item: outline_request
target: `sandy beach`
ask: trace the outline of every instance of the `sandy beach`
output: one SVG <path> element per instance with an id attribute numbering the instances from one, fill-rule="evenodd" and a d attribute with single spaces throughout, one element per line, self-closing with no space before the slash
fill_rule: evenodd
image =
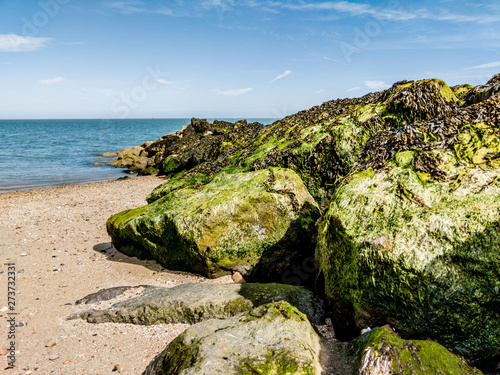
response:
<path id="1" fill-rule="evenodd" d="M 137 326 L 126 324 L 90 324 L 80 320 L 65 320 L 68 315 L 89 307 L 74 304 L 79 298 L 104 288 L 133 285 L 151 285 L 169 287 L 188 282 L 232 282 L 228 277 L 217 280 L 209 280 L 196 275 L 165 270 L 154 261 L 143 261 L 125 256 L 114 249 L 106 232 L 106 220 L 115 213 L 146 204 L 145 198 L 152 189 L 164 181 L 154 175 L 118 181 L 93 183 L 19 192 L 0 194 L 0 252 L 1 256 L 0 281 L 0 317 L 2 324 L 0 343 L 0 374 L 106 374 L 110 373 L 141 374 L 150 361 L 172 340 L 189 326 L 180 324 L 174 325 Z M 15 335 L 15 368 L 8 369 L 8 361 L 5 352 L 9 347 L 9 314 L 7 296 L 8 264 L 14 264 L 16 274 L 15 291 L 16 322 Z"/>

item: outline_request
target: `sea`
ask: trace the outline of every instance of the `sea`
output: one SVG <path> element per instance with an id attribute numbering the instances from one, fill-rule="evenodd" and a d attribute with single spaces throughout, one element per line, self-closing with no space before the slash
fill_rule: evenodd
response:
<path id="1" fill-rule="evenodd" d="M 125 170 L 105 165 L 111 159 L 98 156 L 106 152 L 116 152 L 124 148 L 136 146 L 148 141 L 153 141 L 167 134 L 174 133 L 190 123 L 190 119 L 147 119 L 73 120 L 0 120 L 0 193 L 54 186 L 116 179 L 125 176 Z M 247 119 L 248 123 L 256 121 L 266 125 L 273 123 L 277 119 L 257 119 Z M 233 122 L 239 119 L 219 118 L 223 120 Z M 207 119 L 211 122 L 215 119 Z"/>

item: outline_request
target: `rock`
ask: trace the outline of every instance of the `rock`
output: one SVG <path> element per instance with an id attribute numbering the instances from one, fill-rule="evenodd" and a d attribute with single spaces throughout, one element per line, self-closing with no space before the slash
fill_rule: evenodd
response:
<path id="1" fill-rule="evenodd" d="M 211 125 L 207 120 L 193 118 L 188 126 L 184 127 L 178 132 L 164 136 L 145 148 L 146 155 L 153 160 L 153 166 L 160 170 L 161 174 L 169 174 L 191 168 L 203 163 L 212 163 L 224 158 L 249 141 L 255 138 L 264 128 L 262 124 L 256 123 L 249 124 L 244 120 L 233 123 L 215 120 Z"/>
<path id="2" fill-rule="evenodd" d="M 47 358 L 51 361 L 54 361 L 60 358 L 60 355 L 56 354 L 52 354 L 54 355 L 51 355 Z"/>
<path id="3" fill-rule="evenodd" d="M 58 344 L 54 341 L 50 341 L 46 343 L 45 346 L 46 347 L 50 347 L 48 348 L 56 346 Z"/>
<path id="4" fill-rule="evenodd" d="M 134 147 L 123 149 L 119 151 L 115 160 L 108 165 L 114 166 L 120 168 L 125 168 L 127 167 L 132 170 L 142 170 L 147 168 L 149 164 L 149 159 L 146 154 L 143 154 L 144 148 L 140 146 L 134 146 Z"/>
<path id="5" fill-rule="evenodd" d="M 246 282 L 242 275 L 238 272 L 234 272 L 232 276 L 232 280 L 236 283 L 246 283 Z"/>
<path id="6" fill-rule="evenodd" d="M 95 162 L 91 165 L 95 166 L 99 166 L 102 165 L 102 164 L 98 162 Z"/>
<path id="7" fill-rule="evenodd" d="M 0 356 L 4 356 L 8 354 L 9 352 L 9 350 L 7 349 L 0 349 Z"/>
<path id="8" fill-rule="evenodd" d="M 359 364 L 356 374 L 363 375 L 412 374 L 416 375 L 423 374 L 445 374 L 468 375 L 480 375 L 482 372 L 470 366 L 460 357 L 452 354 L 445 348 L 439 344 L 431 341 L 419 340 L 410 341 L 401 339 L 396 334 L 385 328 L 377 328 L 364 334 L 348 344 L 350 350 L 354 355 L 354 362 Z"/>
<path id="9" fill-rule="evenodd" d="M 110 157 L 117 156 L 117 153 L 115 152 L 105 152 L 101 154 L 98 156 L 105 157 Z"/>
<path id="10" fill-rule="evenodd" d="M 500 152 L 500 139 L 497 134 L 500 100 L 492 97 L 459 113 L 460 126 L 438 121 L 431 127 L 420 126 L 419 131 L 404 129 L 388 133 L 375 139 L 370 152 L 378 161 L 372 164 L 368 162 L 339 185 L 329 208 L 319 225 L 317 256 L 337 334 L 341 340 L 349 339 L 363 328 L 387 323 L 408 337 L 429 337 L 471 360 L 479 367 L 492 362 L 500 353 L 500 292 L 500 234 L 500 162 L 493 156 Z M 392 148 L 394 153 L 391 159 L 378 159 L 383 151 Z M 439 142 L 424 142 L 424 131 L 430 139 L 432 130 Z M 480 163 L 473 157 L 479 153 L 492 155 Z M 472 122 L 480 113 L 484 118 L 481 126 Z M 411 143 L 414 150 L 405 149 Z"/>
<path id="11" fill-rule="evenodd" d="M 210 320 L 192 326 L 178 337 L 146 368 L 143 375 L 176 374 L 264 374 L 321 374 L 321 366 L 319 362 L 320 338 L 302 313 L 286 302 L 277 302 L 262 306 L 225 320 Z"/>
<path id="12" fill-rule="evenodd" d="M 221 173 L 205 185 L 189 185 L 178 188 L 174 185 L 165 184 L 157 199 L 146 206 L 116 214 L 107 221 L 107 229 L 116 248 L 129 256 L 152 257 L 167 269 L 195 272 L 214 279 L 237 270 L 248 281 L 285 281 L 287 270 L 308 258 L 313 259 L 315 223 L 320 214 L 317 205 L 296 173 L 287 169 L 272 168 L 262 171 L 229 174 Z"/>
<path id="13" fill-rule="evenodd" d="M 162 288 L 151 286 L 140 286 L 144 289 L 138 296 L 116 303 L 107 309 L 99 310 L 87 310 L 72 315 L 67 319 L 76 319 L 81 318 L 91 323 L 115 322 L 148 325 L 163 323 L 184 323 L 193 324 L 209 319 L 224 319 L 267 303 L 284 300 L 294 305 L 315 324 L 321 324 L 324 320 L 324 313 L 321 301 L 305 288 L 282 284 L 226 284 L 195 283 L 178 285 L 172 288 Z M 112 299 L 127 291 L 138 287 L 119 287 L 99 291 L 81 299 L 76 303 L 93 303 Z"/>

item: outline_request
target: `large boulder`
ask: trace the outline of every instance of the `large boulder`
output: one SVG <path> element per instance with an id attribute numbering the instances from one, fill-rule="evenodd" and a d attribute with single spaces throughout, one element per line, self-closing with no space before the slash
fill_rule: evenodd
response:
<path id="1" fill-rule="evenodd" d="M 107 229 L 117 249 L 131 256 L 152 257 L 168 269 L 196 272 L 212 278 L 238 271 L 248 280 L 282 281 L 289 270 L 302 265 L 307 258 L 313 263 L 315 240 L 315 223 L 319 216 L 318 206 L 297 174 L 290 169 L 272 168 L 248 173 L 219 174 L 207 184 L 176 185 L 159 198 L 146 206 L 114 215 L 107 221 Z M 314 270 L 314 264 L 309 268 Z"/>
<path id="2" fill-rule="evenodd" d="M 458 375 L 481 375 L 482 372 L 468 365 L 461 357 L 454 355 L 441 345 L 433 341 L 421 340 L 403 340 L 389 328 L 381 327 L 365 333 L 348 344 L 349 350 L 354 356 L 354 361 L 357 375 L 397 375 L 410 374 L 414 375 L 427 374 Z"/>
<path id="3" fill-rule="evenodd" d="M 426 147 L 418 137 L 425 137 L 423 125 L 418 133 L 409 127 L 399 134 L 395 132 L 384 136 L 386 140 L 372 143 L 372 154 L 379 158 L 373 165 L 384 167 L 376 169 L 368 168 L 348 177 L 339 185 L 331 204 L 319 227 L 317 257 L 325 283 L 325 291 L 334 315 L 337 333 L 346 338 L 365 327 L 390 323 L 403 333 L 415 337 L 422 336 L 431 337 L 451 349 L 485 364 L 497 360 L 500 353 L 500 207 L 500 170 L 497 155 L 500 151 L 500 141 L 497 135 L 498 117 L 496 104 L 487 111 L 487 105 L 479 112 L 486 123 L 473 123 L 460 127 L 452 151 L 446 148 L 446 143 L 428 142 Z M 438 127 L 435 135 L 427 132 L 427 137 L 442 138 L 442 132 L 453 131 L 448 128 L 441 132 Z M 385 162 L 378 150 L 384 146 L 387 153 L 393 157 Z M 393 139 L 407 133 L 398 143 Z M 413 150 L 408 150 L 408 143 L 413 144 Z M 498 102 L 498 98 L 489 100 Z"/>
<path id="4" fill-rule="evenodd" d="M 280 301 L 258 307 L 250 312 L 240 314 L 224 320 L 211 320 L 193 325 L 168 345 L 166 349 L 148 366 L 142 375 L 158 375 L 219 374 L 223 375 L 240 374 L 305 374 L 310 375 L 321 374 L 320 355 L 320 338 L 304 315 L 287 302 Z"/>
<path id="5" fill-rule="evenodd" d="M 227 284 L 194 283 L 184 284 L 171 288 L 163 288 L 151 286 L 119 287 L 101 290 L 83 298 L 76 303 L 94 304 L 104 301 L 111 301 L 127 293 L 134 292 L 127 299 L 115 303 L 108 308 L 90 309 L 71 315 L 68 319 L 82 318 L 91 323 L 115 322 L 148 325 L 163 323 L 182 323 L 193 324 L 210 319 L 222 319 L 230 317 L 242 312 L 249 311 L 258 306 L 277 301 L 287 301 L 307 316 L 310 321 L 316 324 L 322 324 L 324 320 L 324 313 L 322 303 L 312 293 L 303 287 L 281 284 Z"/>

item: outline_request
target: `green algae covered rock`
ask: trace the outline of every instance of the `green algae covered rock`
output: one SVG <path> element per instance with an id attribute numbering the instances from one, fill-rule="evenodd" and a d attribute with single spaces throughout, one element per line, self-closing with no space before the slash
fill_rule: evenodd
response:
<path id="1" fill-rule="evenodd" d="M 325 282 L 325 289 L 337 323 L 337 333 L 341 335 L 369 326 L 380 325 L 389 322 L 408 335 L 431 337 L 447 347 L 470 358 L 488 361 L 500 353 L 500 202 L 500 170 L 496 166 L 496 161 L 475 164 L 456 156 L 462 154 L 444 150 L 440 154 L 440 169 L 446 177 L 439 181 L 428 174 L 418 172 L 415 167 L 418 151 L 400 152 L 380 170 L 369 169 L 349 176 L 337 190 L 330 206 L 319 227 L 317 257 Z"/>
<path id="2" fill-rule="evenodd" d="M 451 353 L 441 345 L 435 342 L 422 340 L 409 341 L 400 338 L 393 332 L 384 327 L 371 330 L 348 344 L 350 350 L 354 355 L 358 370 L 355 374 L 364 375 L 384 375 L 388 374 L 401 375 L 406 374 L 411 375 L 430 374 L 453 375 L 478 375 L 483 374 L 478 370 L 469 366 L 463 359 Z"/>
<path id="3" fill-rule="evenodd" d="M 143 375 L 160 375 L 219 374 L 223 375 L 284 374 L 295 374 L 310 375 L 321 374 L 321 366 L 319 362 L 320 346 L 320 338 L 304 315 L 287 302 L 280 301 L 258 307 L 249 312 L 240 314 L 224 320 L 213 319 L 192 326 L 168 345 L 166 349 L 149 365 Z"/>
<path id="4" fill-rule="evenodd" d="M 317 205 L 296 173 L 287 169 L 272 168 L 248 173 L 219 174 L 207 184 L 184 184 L 176 185 L 164 195 L 148 205 L 114 215 L 107 221 L 107 229 L 117 249 L 129 255 L 143 257 L 151 256 L 168 269 L 196 272 L 208 277 L 217 277 L 237 270 L 248 280 L 281 281 L 284 272 L 291 266 L 299 263 L 305 258 L 314 256 L 314 231 L 319 212 Z"/>
<path id="5" fill-rule="evenodd" d="M 81 318 L 91 323 L 104 323 L 109 322 L 138 324 L 143 325 L 179 323 L 195 324 L 208 319 L 221 319 L 230 317 L 242 312 L 249 311 L 258 306 L 277 301 L 286 301 L 293 305 L 313 323 L 321 325 L 324 321 L 324 314 L 322 302 L 309 291 L 302 287 L 275 283 L 263 284 L 256 283 L 232 284 L 190 283 L 192 284 L 183 284 L 170 288 L 162 288 L 153 286 L 117 287 L 98 291 L 81 299 L 76 303 L 94 304 L 101 301 L 110 301 L 126 293 L 135 292 L 126 299 L 118 302 L 105 309 L 89 309 L 72 315 L 67 319 L 76 319 Z"/>

